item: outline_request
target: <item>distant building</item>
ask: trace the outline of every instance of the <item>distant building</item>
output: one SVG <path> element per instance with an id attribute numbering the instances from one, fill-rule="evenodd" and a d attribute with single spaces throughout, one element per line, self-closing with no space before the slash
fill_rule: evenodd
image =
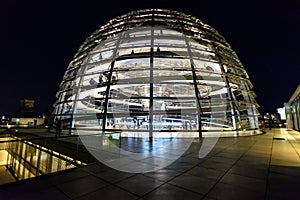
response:
<path id="1" fill-rule="evenodd" d="M 300 83 L 299 85 L 290 99 L 289 102 L 288 102 L 284 104 L 286 113 L 286 116 L 287 128 L 293 129 L 299 131 L 300 131 Z"/>
<path id="2" fill-rule="evenodd" d="M 277 112 L 279 115 L 279 120 L 285 121 L 286 119 L 285 107 L 281 107 L 283 108 L 277 108 Z"/>
<path id="3" fill-rule="evenodd" d="M 44 117 L 38 114 L 35 109 L 35 100 L 31 98 L 24 98 L 22 99 L 21 100 L 21 106 L 13 116 L 11 121 L 15 124 L 18 125 L 23 126 L 34 127 L 43 125 L 45 120 L 44 121 Z"/>

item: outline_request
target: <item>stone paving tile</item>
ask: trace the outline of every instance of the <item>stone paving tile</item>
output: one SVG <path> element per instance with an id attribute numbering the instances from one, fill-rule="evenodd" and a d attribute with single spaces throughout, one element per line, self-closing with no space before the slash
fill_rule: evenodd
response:
<path id="1" fill-rule="evenodd" d="M 96 174 L 110 170 L 111 168 L 107 166 L 106 165 L 99 162 L 95 163 L 85 166 L 81 168 L 82 170 L 92 174 Z"/>
<path id="2" fill-rule="evenodd" d="M 299 167 L 300 166 L 300 162 L 299 157 L 297 160 L 296 156 L 294 159 L 286 159 L 283 157 L 279 158 L 272 158 L 271 165 L 287 166 L 295 167 Z"/>
<path id="3" fill-rule="evenodd" d="M 200 194 L 204 194 L 206 193 L 212 188 L 216 181 L 209 179 L 201 177 L 195 176 L 188 174 L 184 174 L 182 175 L 177 177 L 169 182 L 170 184 L 175 185 L 179 187 L 183 188 L 187 190 L 196 192 Z"/>
<path id="4" fill-rule="evenodd" d="M 266 180 L 257 179 L 234 174 L 227 173 L 220 181 L 222 183 L 228 184 L 245 189 L 249 190 L 250 191 L 259 193 L 263 193 L 265 192 L 266 184 Z"/>
<path id="5" fill-rule="evenodd" d="M 24 196 L 29 195 L 32 193 L 34 193 L 45 190 L 45 189 L 53 187 L 52 186 L 52 184 L 46 179 L 42 179 L 39 177 L 40 178 L 33 179 L 29 179 L 19 182 L 15 182 L 0 186 L 0 198 L 1 200 L 4 199 L 6 200 L 11 199 L 11 200 L 18 199 L 23 199 Z"/>
<path id="6" fill-rule="evenodd" d="M 144 195 L 144 199 L 149 200 L 181 200 L 185 199 L 190 200 L 198 200 L 202 198 L 203 196 L 197 193 L 180 188 L 173 185 L 167 184 L 165 184 L 160 187 L 156 189 L 150 193 L 145 196 Z"/>
<path id="7" fill-rule="evenodd" d="M 146 176 L 154 178 L 157 180 L 161 181 L 166 182 L 174 178 L 179 175 L 180 175 L 180 172 L 170 169 L 162 169 L 154 172 L 150 172 L 143 174 Z"/>
<path id="8" fill-rule="evenodd" d="M 64 183 L 57 185 L 58 188 L 68 196 L 71 198 L 76 198 L 94 191 L 107 185 L 107 183 L 96 177 L 91 175 L 90 175 L 75 180 Z"/>
<path id="9" fill-rule="evenodd" d="M 261 163 L 259 164 L 264 163 L 269 164 L 270 158 L 271 157 L 264 157 L 250 156 L 246 155 L 242 157 L 239 161 L 249 162 L 256 163 Z"/>
<path id="10" fill-rule="evenodd" d="M 228 200 L 264 200 L 264 193 L 253 192 L 253 191 L 233 185 L 225 183 L 218 183 L 207 195 L 207 197 L 215 199 Z"/>
<path id="11" fill-rule="evenodd" d="M 11 192 L 13 193 L 9 196 L 11 197 L 6 197 L 0 196 L 0 199 L 11 200 L 39 200 L 37 199 L 46 200 L 70 200 L 70 198 L 62 192 L 56 188 L 54 187 L 47 187 L 49 188 L 44 188 L 40 190 L 34 190 L 34 191 L 29 193 L 29 192 L 21 194 L 22 195 Z M 19 193 L 19 191 L 17 192 Z"/>
<path id="12" fill-rule="evenodd" d="M 175 162 L 170 165 L 165 168 L 168 169 L 174 170 L 179 172 L 183 172 L 188 170 L 196 166 L 198 164 L 196 163 L 189 163 L 179 162 Z"/>
<path id="13" fill-rule="evenodd" d="M 252 149 L 251 149 L 244 155 L 252 157 L 265 158 L 270 158 L 271 154 L 271 150 L 273 149 L 269 148 L 265 148 L 259 151 L 256 151 L 256 147 L 252 147 Z"/>
<path id="14" fill-rule="evenodd" d="M 130 177 L 117 183 L 117 187 L 118 186 L 123 189 L 132 193 L 140 196 L 141 197 L 151 191 L 157 188 L 161 185 L 163 184 L 163 182 L 150 177 L 148 177 L 142 174 L 137 174 L 137 175 Z"/>
<path id="15" fill-rule="evenodd" d="M 198 158 L 186 156 L 182 156 L 184 157 L 181 157 L 173 163 L 183 163 L 190 164 L 195 165 L 193 164 L 198 164 L 202 161 L 200 160 L 202 159 Z"/>
<path id="16" fill-rule="evenodd" d="M 202 200 L 217 200 L 217 198 L 215 198 L 206 196 L 201 199 Z"/>
<path id="17" fill-rule="evenodd" d="M 267 198 L 268 199 L 272 200 L 273 199 L 299 199 L 300 195 L 300 180 L 298 176 L 293 176 L 275 173 L 270 173 L 268 179 Z"/>
<path id="18" fill-rule="evenodd" d="M 106 171 L 102 171 L 98 173 L 94 174 L 96 176 L 110 183 L 116 183 L 128 178 L 135 175 L 136 174 L 130 173 L 128 173 L 120 171 L 114 169 L 110 169 Z"/>
<path id="19" fill-rule="evenodd" d="M 87 176 L 89 176 L 89 173 L 83 170 L 81 169 L 83 168 L 74 168 L 72 169 L 55 173 L 55 176 L 49 176 L 48 180 L 53 184 L 55 185 L 63 183 Z"/>
<path id="20" fill-rule="evenodd" d="M 223 151 L 215 155 L 217 157 L 225 158 L 229 158 L 234 159 L 234 158 L 236 159 L 241 157 L 242 153 L 233 151 L 226 150 L 228 151 Z"/>
<path id="21" fill-rule="evenodd" d="M 229 173 L 234 174 L 235 174 L 247 177 L 260 179 L 261 180 L 266 180 L 266 179 L 268 175 L 268 170 L 266 169 L 258 169 L 243 165 L 244 166 L 238 165 L 234 165 L 229 171 Z"/>
<path id="22" fill-rule="evenodd" d="M 213 169 L 221 171 L 225 171 L 224 172 L 229 170 L 232 166 L 232 164 L 228 163 L 217 162 L 215 161 L 207 160 L 202 163 L 198 165 L 200 166 L 203 167 L 210 169 Z"/>
<path id="23" fill-rule="evenodd" d="M 239 166 L 249 168 L 251 168 L 265 170 L 267 172 L 269 167 L 269 163 L 263 163 L 256 161 L 255 162 L 253 161 L 251 162 L 250 160 L 246 161 L 245 160 L 243 161 L 239 160 L 234 166 Z"/>
<path id="24" fill-rule="evenodd" d="M 244 200 L 251 199 L 259 200 L 264 199 L 297 199 L 300 195 L 300 159 L 298 154 L 300 146 L 300 134 L 296 132 L 291 132 L 284 129 L 273 129 L 262 135 L 250 137 L 228 138 L 219 138 L 212 151 L 205 157 L 201 159 L 197 158 L 202 141 L 195 140 L 190 148 L 175 162 L 163 169 L 153 172 L 142 174 L 126 173 L 112 169 L 100 163 L 95 163 L 75 169 L 54 173 L 39 177 L 0 186 L 0 199 L 8 200 L 29 199 L 78 199 L 82 200 L 87 199 L 138 199 L 142 200 L 161 199 L 203 199 L 207 200 L 216 199 L 240 199 Z M 274 140 L 273 137 L 284 137 L 285 140 Z"/>
<path id="25" fill-rule="evenodd" d="M 290 166 L 292 167 L 286 166 L 278 166 L 270 165 L 270 172 L 286 175 L 295 176 L 293 177 L 298 176 L 299 179 L 300 177 L 300 167 L 294 167 Z"/>
<path id="26" fill-rule="evenodd" d="M 212 157 L 207 160 L 212 161 L 223 163 L 225 163 L 230 165 L 234 164 L 237 160 L 237 158 L 230 158 L 222 157 L 214 156 Z"/>
<path id="27" fill-rule="evenodd" d="M 199 166 L 195 167 L 185 173 L 190 174 L 196 176 L 205 178 L 213 180 L 219 180 L 224 174 L 224 172 L 218 170 L 205 168 L 205 167 L 204 167 Z"/>
<path id="28" fill-rule="evenodd" d="M 127 191 L 121 189 L 115 186 L 111 185 L 105 187 L 95 191 L 87 194 L 78 198 L 74 198 L 77 200 L 92 200 L 96 199 L 111 200 L 116 200 L 120 199 L 125 200 L 133 200 L 140 199 L 139 197 Z"/>

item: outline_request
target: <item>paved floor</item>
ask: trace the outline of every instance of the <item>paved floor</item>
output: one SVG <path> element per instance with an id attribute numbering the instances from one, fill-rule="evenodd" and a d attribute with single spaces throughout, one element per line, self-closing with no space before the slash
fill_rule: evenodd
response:
<path id="1" fill-rule="evenodd" d="M 227 138 L 220 138 L 210 153 L 201 160 L 198 156 L 200 146 L 204 140 L 195 140 L 190 147 L 180 158 L 170 165 L 156 172 L 140 173 L 126 173 L 112 169 L 98 162 L 93 163 L 86 166 L 22 181 L 0 186 L 0 199 L 44 199 L 74 199 L 78 200 L 95 199 L 133 199 L 147 200 L 200 199 L 300 199 L 300 132 L 290 131 L 283 129 L 266 130 L 266 134 L 249 137 Z"/>

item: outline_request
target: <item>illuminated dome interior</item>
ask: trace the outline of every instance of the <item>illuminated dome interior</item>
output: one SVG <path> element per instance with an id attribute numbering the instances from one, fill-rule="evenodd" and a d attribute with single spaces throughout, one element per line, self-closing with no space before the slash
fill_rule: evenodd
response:
<path id="1" fill-rule="evenodd" d="M 65 73 L 56 96 L 57 100 L 54 105 L 52 120 L 58 119 L 63 121 L 64 129 L 73 135 L 79 130 L 106 133 L 120 132 L 125 136 L 136 134 L 148 134 L 152 136 L 164 135 L 195 136 L 213 136 L 217 132 L 225 136 L 250 135 L 260 133 L 258 122 L 258 105 L 255 100 L 256 95 L 252 90 L 252 85 L 246 72 L 236 54 L 225 40 L 216 30 L 192 16 L 172 10 L 152 9 L 131 12 L 113 19 L 93 33 L 80 48 L 69 65 Z"/>

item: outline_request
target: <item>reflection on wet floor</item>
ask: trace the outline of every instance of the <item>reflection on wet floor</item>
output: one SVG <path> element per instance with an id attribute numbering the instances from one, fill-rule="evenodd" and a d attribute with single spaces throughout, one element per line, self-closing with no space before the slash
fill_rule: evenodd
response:
<path id="1" fill-rule="evenodd" d="M 169 165 L 180 157 L 190 146 L 195 139 L 193 138 L 160 138 L 138 137 L 122 137 L 116 133 L 114 134 L 107 134 L 81 135 L 80 140 L 89 151 L 97 160 L 110 167 L 124 172 L 143 173 L 161 169 Z"/>

